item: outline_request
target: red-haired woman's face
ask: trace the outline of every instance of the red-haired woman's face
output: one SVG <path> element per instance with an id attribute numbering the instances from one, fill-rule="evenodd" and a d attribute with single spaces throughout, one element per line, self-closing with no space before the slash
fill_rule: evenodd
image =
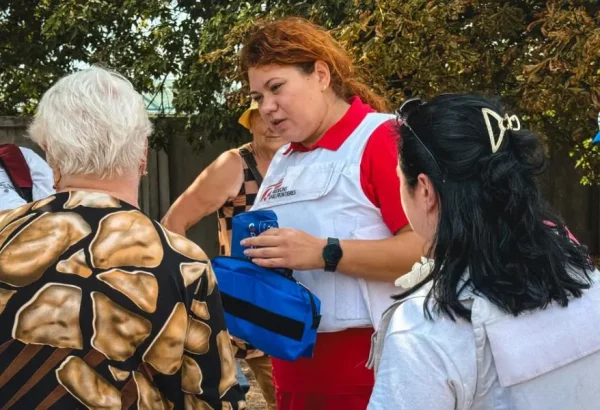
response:
<path id="1" fill-rule="evenodd" d="M 250 68 L 248 72 L 251 93 L 251 97 L 258 102 L 260 114 L 274 132 L 288 142 L 309 142 L 318 132 L 321 127 L 327 113 L 328 107 L 324 91 L 328 84 L 328 77 L 323 75 L 317 70 L 310 74 L 305 73 L 295 66 L 289 65 L 268 65 Z"/>

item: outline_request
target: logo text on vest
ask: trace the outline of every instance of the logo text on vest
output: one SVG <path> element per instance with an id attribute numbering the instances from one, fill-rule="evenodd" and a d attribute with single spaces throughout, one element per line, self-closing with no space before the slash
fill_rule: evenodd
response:
<path id="1" fill-rule="evenodd" d="M 269 185 L 265 190 L 265 191 L 261 197 L 261 201 L 271 200 L 288 196 L 292 196 L 296 194 L 296 190 L 289 190 L 288 187 L 283 186 L 283 178 L 276 183 Z"/>

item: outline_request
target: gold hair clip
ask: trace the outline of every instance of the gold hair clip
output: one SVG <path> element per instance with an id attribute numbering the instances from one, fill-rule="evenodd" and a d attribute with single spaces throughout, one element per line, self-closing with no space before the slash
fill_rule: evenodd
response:
<path id="1" fill-rule="evenodd" d="M 510 116 L 507 114 L 503 117 L 491 109 L 483 108 L 482 111 L 486 124 L 490 140 L 493 154 L 497 152 L 501 145 L 505 134 L 507 130 L 519 130 L 521 129 L 519 118 L 515 115 Z M 498 136 L 496 137 L 493 130 L 490 117 L 493 117 L 497 121 L 500 132 Z"/>

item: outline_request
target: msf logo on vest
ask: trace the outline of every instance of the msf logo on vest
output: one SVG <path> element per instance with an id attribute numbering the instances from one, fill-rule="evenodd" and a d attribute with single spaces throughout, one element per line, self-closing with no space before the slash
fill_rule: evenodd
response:
<path id="1" fill-rule="evenodd" d="M 261 197 L 261 201 L 273 200 L 276 199 L 295 195 L 297 190 L 291 190 L 287 187 L 283 185 L 283 178 L 276 183 L 269 185 L 265 190 Z"/>

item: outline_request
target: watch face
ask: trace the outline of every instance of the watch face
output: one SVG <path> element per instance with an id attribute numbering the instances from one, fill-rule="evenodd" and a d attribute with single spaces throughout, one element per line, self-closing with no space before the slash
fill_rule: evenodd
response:
<path id="1" fill-rule="evenodd" d="M 327 262 L 336 263 L 341 259 L 342 255 L 342 250 L 340 246 L 336 244 L 329 244 L 325 247 L 324 252 L 324 258 Z"/>

